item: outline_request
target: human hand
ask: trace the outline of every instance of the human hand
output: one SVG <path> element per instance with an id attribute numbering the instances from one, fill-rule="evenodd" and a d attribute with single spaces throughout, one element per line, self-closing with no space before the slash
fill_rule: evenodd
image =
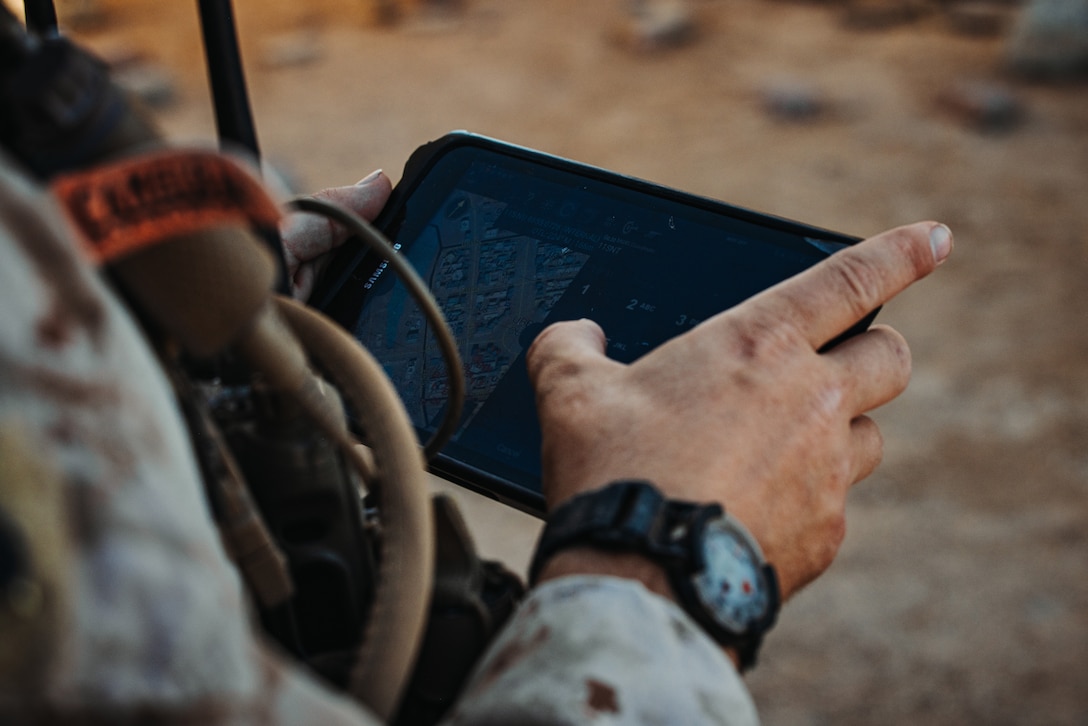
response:
<path id="1" fill-rule="evenodd" d="M 344 242 L 348 235 L 347 230 L 329 219 L 317 215 L 296 213 L 285 218 L 280 230 L 284 249 L 287 275 L 291 283 L 292 294 L 297 299 L 305 301 L 309 296 L 321 269 L 328 259 L 328 253 Z M 372 221 L 384 206 L 391 192 L 391 181 L 382 171 L 378 170 L 352 186 L 330 188 L 318 192 L 312 196 L 345 206 L 368 221 Z"/>
<path id="2" fill-rule="evenodd" d="M 891 230 L 859 244 L 713 318 L 627 366 L 605 357 L 605 332 L 588 320 L 555 324 L 543 331 L 527 353 L 527 365 L 536 391 L 543 436 L 543 479 L 549 510 L 575 495 L 623 478 L 649 479 L 669 497 L 701 502 L 717 501 L 746 525 L 778 572 L 783 598 L 790 596 L 829 567 L 845 535 L 845 502 L 850 486 L 873 472 L 882 455 L 882 434 L 866 413 L 903 392 L 910 376 L 910 352 L 903 337 L 887 326 L 876 326 L 821 354 L 822 346 L 943 262 L 951 250 L 951 236 L 945 226 L 927 222 Z M 608 568 L 594 555 L 593 571 Z"/>

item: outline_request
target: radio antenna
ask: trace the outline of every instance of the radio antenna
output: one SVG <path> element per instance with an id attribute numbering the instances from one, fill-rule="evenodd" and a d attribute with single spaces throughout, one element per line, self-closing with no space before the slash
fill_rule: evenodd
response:
<path id="1" fill-rule="evenodd" d="M 259 150 L 238 43 L 231 0 L 198 0 L 198 4 L 209 80 L 212 92 L 218 134 L 221 145 L 241 146 L 259 159 Z"/>
<path id="2" fill-rule="evenodd" d="M 240 147 L 246 150 L 259 162 L 260 153 L 255 126 L 251 110 L 238 42 L 231 0 L 198 0 L 198 4 L 209 82 L 211 88 L 220 147 Z M 265 241 L 278 260 L 277 292 L 290 296 L 290 286 L 284 272 L 285 255 L 278 235 L 265 236 Z"/>
<path id="3" fill-rule="evenodd" d="M 58 35 L 58 24 L 56 12 L 53 0 L 25 0 L 24 5 L 25 20 L 28 30 L 40 36 Z"/>

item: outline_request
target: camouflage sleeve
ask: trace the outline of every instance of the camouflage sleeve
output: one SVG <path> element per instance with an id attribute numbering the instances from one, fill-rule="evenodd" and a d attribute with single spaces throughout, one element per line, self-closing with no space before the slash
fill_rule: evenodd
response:
<path id="1" fill-rule="evenodd" d="M 242 586 L 221 545 L 202 496 L 198 471 L 168 383 L 130 317 L 75 251 L 72 234 L 51 198 L 15 171 L 0 154 L 0 443 L 0 624 L 0 723 L 175 724 L 375 724 L 360 708 L 328 691 L 268 650 L 252 633 Z"/>
<path id="2" fill-rule="evenodd" d="M 605 577 L 569 577 L 548 582 L 533 592 L 477 669 L 462 700 L 448 721 L 448 726 L 486 726 L 501 724 L 553 726 L 595 723 L 643 725 L 660 724 L 725 724 L 739 726 L 759 723 L 755 707 L 733 664 L 681 609 L 632 581 Z"/>

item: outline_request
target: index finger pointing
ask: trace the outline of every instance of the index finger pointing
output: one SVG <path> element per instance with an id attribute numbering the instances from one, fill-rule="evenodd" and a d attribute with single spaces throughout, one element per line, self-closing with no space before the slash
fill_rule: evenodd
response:
<path id="1" fill-rule="evenodd" d="M 750 304 L 769 320 L 790 322 L 816 350 L 841 334 L 878 307 L 932 271 L 948 257 L 952 247 L 951 231 L 945 226 L 934 222 L 922 222 L 888 231 L 836 253 L 824 261 L 753 298 Z"/>

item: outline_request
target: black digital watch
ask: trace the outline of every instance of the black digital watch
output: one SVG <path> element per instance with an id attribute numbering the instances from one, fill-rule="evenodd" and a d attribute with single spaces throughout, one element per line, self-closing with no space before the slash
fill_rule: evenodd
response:
<path id="1" fill-rule="evenodd" d="M 648 481 L 618 481 L 598 490 L 574 497 L 554 511 L 542 533 L 529 571 L 530 582 L 534 585 L 545 563 L 560 550 L 582 546 L 609 551 L 638 553 L 663 567 L 679 604 L 721 645 L 737 650 L 742 671 L 753 666 L 764 635 L 774 624 L 781 603 L 775 569 L 764 560 L 758 544 L 738 521 L 724 512 L 720 505 L 668 500 Z"/>

